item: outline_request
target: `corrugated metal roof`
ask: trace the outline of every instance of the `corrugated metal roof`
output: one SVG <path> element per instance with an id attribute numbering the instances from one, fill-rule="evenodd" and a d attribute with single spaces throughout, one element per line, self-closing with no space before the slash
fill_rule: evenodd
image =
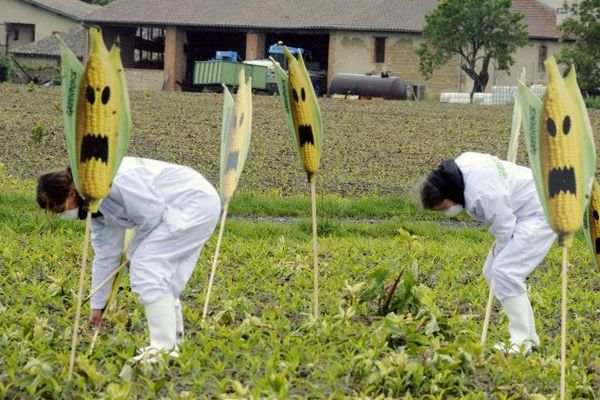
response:
<path id="1" fill-rule="evenodd" d="M 35 42 L 8 51 L 16 55 L 30 56 L 55 57 L 60 57 L 60 52 L 59 41 L 55 36 L 50 36 Z M 87 37 L 87 30 L 82 27 L 75 27 L 64 33 L 60 32 L 58 33 L 70 49 L 79 57 L 83 57 L 84 47 L 84 41 Z"/>
<path id="2" fill-rule="evenodd" d="M 350 30 L 384 32 L 420 32 L 424 24 L 426 14 L 437 6 L 438 0 L 233 0 L 116 0 L 84 18 L 86 22 L 103 24 L 192 26 L 198 27 L 273 29 L 306 30 Z M 558 39 L 559 35 L 555 28 L 556 16 L 553 11 L 534 0 L 514 0 L 513 9 L 523 12 L 531 37 Z"/>
<path id="3" fill-rule="evenodd" d="M 72 19 L 79 20 L 88 14 L 97 10 L 101 9 L 101 7 L 97 5 L 92 5 L 79 0 L 21 0 L 25 2 L 33 5 L 56 13 Z"/>

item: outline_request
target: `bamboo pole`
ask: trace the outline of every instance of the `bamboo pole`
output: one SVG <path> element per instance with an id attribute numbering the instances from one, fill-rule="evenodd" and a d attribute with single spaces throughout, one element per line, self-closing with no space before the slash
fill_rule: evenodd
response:
<path id="1" fill-rule="evenodd" d="M 73 330 L 71 350 L 68 376 L 67 381 L 72 378 L 75 360 L 79 325 L 83 293 L 83 289 L 85 277 L 85 271 L 87 262 L 88 250 L 88 246 L 90 237 L 91 225 L 91 211 L 88 211 L 86 219 L 86 225 L 85 234 L 82 252 L 82 258 L 80 270 L 79 286 L 78 288 L 77 303 L 75 319 Z"/>
<path id="2" fill-rule="evenodd" d="M 520 132 L 522 121 L 522 113 L 518 98 L 517 96 L 513 109 L 513 117 L 511 129 L 511 134 L 509 143 L 509 147 L 507 155 L 507 160 L 514 163 L 516 162 Z M 482 347 L 485 344 L 487 339 L 487 335 L 492 308 L 494 303 L 495 295 L 492 287 L 490 284 L 490 292 L 488 298 L 482 331 L 481 340 Z M 523 68 L 520 77 L 520 81 L 525 81 L 526 73 L 525 67 Z"/>
<path id="3" fill-rule="evenodd" d="M 487 303 L 484 321 L 482 330 L 481 341 L 482 347 L 486 343 L 489 324 L 491 316 L 492 306 L 493 308 L 495 294 L 493 289 L 490 285 L 490 289 Z"/>
<path id="4" fill-rule="evenodd" d="M 562 267 L 562 289 L 561 312 L 561 360 L 560 367 L 561 371 L 560 386 L 560 399 L 564 400 L 566 392 L 566 345 L 567 335 L 566 337 L 567 329 L 567 283 L 568 261 L 568 247 L 564 246 L 563 248 Z"/>
<path id="5" fill-rule="evenodd" d="M 316 193 L 316 185 L 314 177 L 311 181 L 311 196 L 312 218 L 313 247 L 313 254 L 314 258 L 313 263 L 313 284 L 314 288 L 313 299 L 313 314 L 316 319 L 319 314 L 319 301 L 318 297 L 319 285 L 318 254 L 317 230 Z"/>
<path id="6" fill-rule="evenodd" d="M 102 320 L 101 320 L 99 325 L 95 327 L 94 328 L 94 332 L 90 348 L 88 352 L 88 357 L 92 355 L 97 339 L 98 338 L 102 323 Z"/>
<path id="7" fill-rule="evenodd" d="M 211 293 L 216 269 L 218 262 L 218 258 L 226 220 L 228 209 L 228 203 L 224 206 L 223 210 L 219 232 L 218 238 L 215 250 L 208 287 L 205 301 L 202 318 L 202 322 L 204 322 L 207 316 L 210 298 Z"/>
<path id="8" fill-rule="evenodd" d="M 127 260 L 120 264 L 115 270 L 110 273 L 108 277 L 91 291 L 89 295 L 85 298 L 85 301 L 87 301 L 95 294 L 107 283 L 116 275 L 118 274 L 121 269 L 122 268 L 126 265 L 127 261 Z"/>

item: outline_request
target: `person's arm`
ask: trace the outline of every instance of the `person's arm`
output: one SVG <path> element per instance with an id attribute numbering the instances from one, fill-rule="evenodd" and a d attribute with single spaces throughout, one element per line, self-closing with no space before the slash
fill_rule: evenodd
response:
<path id="1" fill-rule="evenodd" d="M 94 289 L 108 277 L 120 264 L 123 249 L 124 237 L 124 229 L 113 225 L 107 225 L 98 221 L 92 220 L 92 245 L 94 249 L 95 255 L 92 267 L 92 288 Z M 106 302 L 112 285 L 112 281 L 104 284 L 103 287 L 94 294 L 91 299 L 91 310 L 101 310 L 106 306 Z"/>

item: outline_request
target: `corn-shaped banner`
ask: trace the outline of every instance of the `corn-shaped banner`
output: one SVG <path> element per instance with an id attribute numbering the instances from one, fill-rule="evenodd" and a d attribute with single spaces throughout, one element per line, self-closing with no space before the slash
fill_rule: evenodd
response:
<path id="1" fill-rule="evenodd" d="M 583 176 L 581 129 L 579 122 L 574 116 L 575 104 L 570 95 L 555 62 L 547 60 L 545 64 L 549 80 L 543 103 L 540 129 L 542 172 L 545 183 L 545 192 L 549 214 L 549 223 L 558 234 L 565 236 L 570 236 L 580 228 L 582 223 L 584 189 Z"/>
<path id="2" fill-rule="evenodd" d="M 119 45 L 115 44 L 109 53 L 106 47 L 99 28 L 93 27 L 89 29 L 90 39 L 90 51 L 87 63 L 84 70 L 75 57 L 65 45 L 61 43 L 62 50 L 63 108 L 67 138 L 67 148 L 75 182 L 79 194 L 89 201 L 90 211 L 97 212 L 100 200 L 109 193 L 112 179 L 127 149 L 130 127 L 129 102 L 123 68 L 121 62 Z"/>
<path id="3" fill-rule="evenodd" d="M 520 88 L 520 99 L 523 109 L 523 126 L 526 136 L 531 164 L 536 180 L 536 185 L 550 225 L 559 236 L 560 244 L 570 247 L 574 233 L 582 227 L 582 216 L 589 200 L 589 193 L 595 166 L 595 150 L 588 117 L 576 81 L 574 69 L 564 81 L 553 57 L 544 61 L 549 80 L 543 104 L 521 83 Z"/>
<path id="4" fill-rule="evenodd" d="M 247 157 L 251 137 L 252 115 L 252 106 L 251 77 L 246 82 L 244 69 L 242 68 L 239 74 L 239 86 L 235 102 L 226 86 L 224 86 L 224 101 L 221 148 L 220 181 L 221 196 L 223 205 L 227 204 L 233 195 L 236 188 Z"/>
<path id="5" fill-rule="evenodd" d="M 273 59 L 281 99 L 288 118 L 288 124 L 292 133 L 293 141 L 301 159 L 309 181 L 313 180 L 315 174 L 319 169 L 322 139 L 322 125 L 320 111 L 312 83 L 300 52 L 297 58 L 295 58 L 285 46 L 283 50 L 288 63 L 288 71 L 287 75 Z"/>
<path id="6" fill-rule="evenodd" d="M 587 213 L 584 219 L 584 227 L 589 246 L 592 256 L 593 263 L 597 268 L 600 264 L 600 184 L 594 180 L 591 193 L 591 197 Z"/>

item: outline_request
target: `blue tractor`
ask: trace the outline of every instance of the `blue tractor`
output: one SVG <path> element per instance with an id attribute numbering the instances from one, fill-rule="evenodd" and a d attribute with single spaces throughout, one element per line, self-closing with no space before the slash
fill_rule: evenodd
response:
<path id="1" fill-rule="evenodd" d="M 318 63 L 311 62 L 306 60 L 307 53 L 305 49 L 297 47 L 286 46 L 292 55 L 296 57 L 300 54 L 305 58 L 305 64 L 308 70 L 316 95 L 320 97 L 323 93 L 324 79 L 325 77 L 322 71 L 318 71 Z M 276 60 L 284 70 L 288 69 L 287 60 L 283 52 L 283 48 L 284 46 L 282 42 L 279 42 L 270 46 L 268 52 L 269 56 Z"/>

